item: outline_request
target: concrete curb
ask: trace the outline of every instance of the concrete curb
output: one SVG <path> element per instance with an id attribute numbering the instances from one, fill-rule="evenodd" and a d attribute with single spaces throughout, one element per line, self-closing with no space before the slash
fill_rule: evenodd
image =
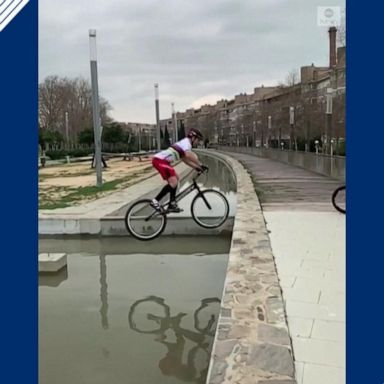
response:
<path id="1" fill-rule="evenodd" d="M 128 204 L 161 187 L 159 176 L 156 172 L 154 175 L 150 176 L 139 183 L 120 191 L 99 199 L 82 205 L 49 211 L 45 210 L 39 211 L 39 235 L 78 235 L 82 234 L 91 235 L 102 235 L 102 223 L 102 219 L 107 216 L 112 214 Z M 176 167 L 182 178 L 187 177 L 190 171 L 187 165 L 180 163 Z"/>
<path id="2" fill-rule="evenodd" d="M 209 151 L 210 155 L 217 156 L 226 161 L 236 175 L 237 183 L 237 212 L 235 220 L 220 314 L 206 384 L 236 383 L 247 384 L 296 384 L 292 346 L 287 324 L 284 303 L 269 238 L 260 204 L 250 177 L 245 168 L 236 160 L 226 155 Z"/>

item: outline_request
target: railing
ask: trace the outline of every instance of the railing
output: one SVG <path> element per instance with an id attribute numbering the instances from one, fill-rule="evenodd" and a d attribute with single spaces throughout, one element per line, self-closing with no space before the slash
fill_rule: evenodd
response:
<path id="1" fill-rule="evenodd" d="M 308 152 L 285 150 L 249 147 L 225 146 L 218 146 L 217 149 L 230 152 L 247 153 L 260 157 L 275 160 L 296 166 L 304 168 L 311 171 L 331 177 L 339 180 L 345 182 L 346 175 L 345 168 L 345 157 L 337 156 L 333 156 Z"/>

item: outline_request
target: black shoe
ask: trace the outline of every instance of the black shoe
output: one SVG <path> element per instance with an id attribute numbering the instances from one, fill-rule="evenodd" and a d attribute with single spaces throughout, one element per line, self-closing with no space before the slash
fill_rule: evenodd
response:
<path id="1" fill-rule="evenodd" d="M 176 202 L 170 202 L 167 209 L 168 212 L 179 213 L 183 211 L 183 210 L 179 208 Z"/>

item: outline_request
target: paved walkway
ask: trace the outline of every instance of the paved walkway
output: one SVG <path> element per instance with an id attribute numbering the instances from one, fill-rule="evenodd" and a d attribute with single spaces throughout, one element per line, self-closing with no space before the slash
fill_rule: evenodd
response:
<path id="1" fill-rule="evenodd" d="M 285 164 L 248 155 L 230 153 L 237 159 L 251 172 L 259 194 L 264 215 L 270 235 L 271 243 L 285 303 L 295 359 L 297 384 L 345 384 L 345 217 L 334 210 L 330 201 L 331 193 L 341 182 Z"/>

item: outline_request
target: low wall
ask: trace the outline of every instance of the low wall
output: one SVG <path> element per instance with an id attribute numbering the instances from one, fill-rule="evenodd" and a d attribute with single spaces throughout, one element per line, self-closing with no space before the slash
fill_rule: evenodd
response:
<path id="1" fill-rule="evenodd" d="M 218 150 L 225 151 L 251 154 L 259 157 L 266 158 L 282 162 L 307 169 L 308 170 L 334 178 L 344 182 L 346 177 L 345 165 L 345 157 L 317 154 L 310 152 L 271 149 L 248 147 L 226 146 L 218 146 Z"/>
<path id="2" fill-rule="evenodd" d="M 237 205 L 227 271 L 218 323 L 206 384 L 236 384 L 296 384 L 293 352 L 285 312 L 285 308 L 269 237 L 259 201 L 249 174 L 239 162 L 228 156 L 210 150 L 208 155 L 221 157 L 232 169 L 236 176 L 237 186 Z"/>

